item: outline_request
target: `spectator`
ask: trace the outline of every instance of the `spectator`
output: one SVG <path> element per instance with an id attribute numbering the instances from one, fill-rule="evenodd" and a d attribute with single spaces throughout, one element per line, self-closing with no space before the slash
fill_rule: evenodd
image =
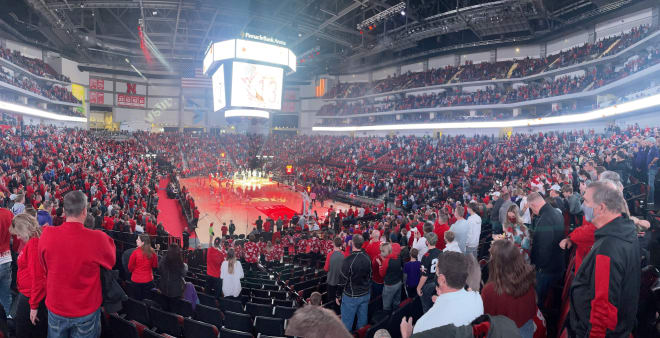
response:
<path id="1" fill-rule="evenodd" d="M 348 331 L 352 331 L 354 319 L 357 312 L 357 327 L 360 328 L 367 324 L 367 313 L 370 296 L 370 286 L 372 270 L 371 265 L 371 261 L 362 248 L 364 240 L 361 235 L 357 234 L 352 236 L 352 251 L 350 255 L 345 258 L 342 266 L 340 280 L 337 289 L 337 303 L 341 305 L 341 319 L 345 327 Z M 341 300 L 338 296 L 341 295 Z"/>
<path id="2" fill-rule="evenodd" d="M 28 214 L 19 214 L 13 220 L 10 232 L 26 243 L 19 255 L 17 259 L 17 281 L 18 297 L 15 320 L 17 337 L 32 337 L 37 338 L 46 336 L 48 327 L 46 306 L 43 301 L 45 298 L 45 274 L 38 255 L 38 246 L 41 229 L 36 219 Z"/>
<path id="3" fill-rule="evenodd" d="M 25 195 L 23 194 L 19 194 L 14 198 L 14 203 L 11 209 L 12 212 L 14 216 L 24 212 L 26 207 L 24 203 L 25 203 Z"/>
<path id="4" fill-rule="evenodd" d="M 285 333 L 288 336 L 296 336 L 310 338 L 323 338 L 327 337 L 348 338 L 352 338 L 352 336 L 339 319 L 336 314 L 330 310 L 317 306 L 308 305 L 299 308 L 289 320 Z"/>
<path id="5" fill-rule="evenodd" d="M 419 283 L 421 275 L 421 263 L 417 259 L 418 253 L 417 249 L 414 248 L 410 250 L 410 261 L 405 263 L 404 268 L 404 272 L 406 283 L 406 293 L 408 298 L 414 298 L 417 294 L 416 289 Z"/>
<path id="6" fill-rule="evenodd" d="M 529 261 L 530 239 L 528 228 L 524 225 L 517 205 L 512 204 L 506 212 L 506 218 L 503 224 L 504 238 L 513 242 L 519 249 L 527 261 Z"/>
<path id="7" fill-rule="evenodd" d="M 316 291 L 311 293 L 309 300 L 309 304 L 315 306 L 322 306 L 322 294 Z"/>
<path id="8" fill-rule="evenodd" d="M 222 262 L 220 273 L 220 277 L 222 280 L 222 290 L 224 297 L 231 297 L 238 298 L 241 291 L 241 284 L 240 280 L 244 277 L 243 269 L 240 261 L 237 261 L 235 251 L 233 248 L 228 248 L 227 253 L 226 260 Z"/>
<path id="9" fill-rule="evenodd" d="M 469 223 L 465 220 L 464 215 L 465 211 L 462 206 L 457 206 L 454 211 L 454 215 L 457 220 L 450 228 L 450 230 L 454 235 L 461 252 L 465 253 L 469 229 Z"/>
<path id="10" fill-rule="evenodd" d="M 561 253 L 559 243 L 563 236 L 563 218 L 560 212 L 545 202 L 539 193 L 533 192 L 527 196 L 528 202 L 533 213 L 538 216 L 535 222 L 535 230 L 533 235 L 531 253 L 531 263 L 535 265 L 537 282 L 536 289 L 539 309 L 545 310 L 544 303 L 548 292 L 552 286 L 561 279 L 562 267 Z"/>
<path id="11" fill-rule="evenodd" d="M 484 313 L 484 307 L 481 298 L 477 292 L 471 291 L 467 291 L 464 289 L 468 275 L 468 259 L 464 254 L 453 252 L 445 252 L 437 258 L 437 264 L 434 272 L 437 277 L 437 282 L 434 286 L 438 295 L 434 303 L 432 308 L 425 312 L 423 316 L 419 319 L 413 328 L 409 327 L 408 323 L 404 317 L 401 324 L 402 337 L 409 337 L 410 330 L 414 334 L 423 332 L 434 328 L 452 324 L 456 326 L 468 325 L 475 319 Z"/>
<path id="12" fill-rule="evenodd" d="M 472 254 L 476 259 L 478 254 L 478 248 L 481 231 L 482 220 L 476 211 L 478 210 L 478 206 L 476 202 L 471 202 L 467 204 L 467 211 L 469 216 L 467 219 L 468 226 L 468 230 L 466 244 L 466 254 Z"/>
<path id="13" fill-rule="evenodd" d="M 457 241 L 455 239 L 455 235 L 451 230 L 446 232 L 445 231 L 444 237 L 445 247 L 442 252 L 455 252 L 462 253 L 459 246 Z"/>
<path id="14" fill-rule="evenodd" d="M 636 315 L 641 281 L 640 250 L 636 229 L 633 223 L 625 214 L 624 204 L 625 200 L 621 192 L 607 182 L 593 182 L 588 185 L 584 196 L 586 205 L 593 209 L 593 223 L 596 228 L 596 241 L 590 252 L 585 258 L 571 285 L 570 292 L 570 331 L 573 336 L 602 336 L 610 335 L 624 337 L 630 336 L 636 324 Z"/>
<path id="15" fill-rule="evenodd" d="M 502 234 L 502 223 L 500 223 L 499 211 L 504 201 L 500 196 L 500 192 L 496 192 L 491 193 L 493 203 L 491 205 L 490 218 L 493 234 Z"/>
<path id="16" fill-rule="evenodd" d="M 42 203 L 37 212 L 37 216 L 38 222 L 40 226 L 47 225 L 53 225 L 53 221 L 52 217 L 50 213 L 51 207 L 51 203 L 50 201 L 46 201 Z"/>
<path id="17" fill-rule="evenodd" d="M 561 188 L 562 194 L 566 201 L 568 206 L 569 218 L 570 216 L 569 223 L 575 227 L 579 227 L 582 223 L 582 219 L 583 213 L 581 207 L 581 197 L 578 192 L 574 193 L 571 185 L 565 184 Z"/>
<path id="18" fill-rule="evenodd" d="M 656 139 L 652 137 L 648 137 L 645 142 L 649 148 L 647 156 L 648 182 L 648 192 L 647 203 L 650 207 L 654 208 L 655 182 L 655 178 L 659 168 L 660 164 L 660 152 L 658 148 Z"/>
<path id="19" fill-rule="evenodd" d="M 328 284 L 327 289 L 327 299 L 333 300 L 337 298 L 337 286 L 340 280 L 341 269 L 343 264 L 344 258 L 342 251 L 342 239 L 336 236 L 333 240 L 333 248 L 332 252 L 326 255 L 326 261 L 323 269 L 327 272 L 326 283 Z M 334 303 L 331 307 L 335 308 Z"/>
<path id="20" fill-rule="evenodd" d="M 149 291 L 155 287 L 154 283 L 153 270 L 158 267 L 158 256 L 152 247 L 150 238 L 148 234 L 140 234 L 136 240 L 137 249 L 132 253 L 129 260 L 128 268 L 131 273 L 131 280 L 134 284 L 134 290 L 137 292 L 135 296 L 138 301 L 149 297 Z"/>
<path id="21" fill-rule="evenodd" d="M 379 268 L 379 272 L 384 281 L 384 285 L 382 297 L 383 305 L 383 310 L 388 313 L 399 307 L 401 296 L 401 288 L 403 276 L 402 267 L 402 263 L 399 256 L 399 252 L 393 252 L 392 243 L 388 242 L 389 243 L 383 243 L 380 248 L 381 254 L 381 263 Z"/>
<path id="22" fill-rule="evenodd" d="M 214 292 L 216 298 L 220 298 L 222 290 L 222 281 L 220 273 L 221 266 L 225 258 L 226 254 L 224 250 L 224 242 L 221 238 L 217 237 L 213 241 L 213 246 L 208 249 L 207 254 L 206 266 L 207 276 L 207 293 Z"/>
<path id="23" fill-rule="evenodd" d="M 4 309 L 5 314 L 9 315 L 12 302 L 12 295 L 10 291 L 12 279 L 12 267 L 11 269 L 12 257 L 10 246 L 11 236 L 9 231 L 12 224 L 13 214 L 10 210 L 4 208 L 0 208 L 0 301 Z"/>
<path id="24" fill-rule="evenodd" d="M 503 192 L 501 195 L 500 199 L 503 201 L 500 207 L 498 212 L 499 220 L 499 224 L 503 225 L 507 217 L 507 212 L 511 206 L 515 204 L 511 200 L 511 196 L 509 192 Z"/>
<path id="25" fill-rule="evenodd" d="M 184 278 L 188 270 L 188 266 L 183 261 L 181 249 L 178 244 L 174 243 L 169 246 L 164 258 L 159 262 L 158 269 L 160 275 L 159 286 L 160 291 L 167 301 L 169 311 L 173 311 L 173 305 L 176 300 L 182 298 L 183 294 L 184 294 L 185 282 Z"/>
<path id="26" fill-rule="evenodd" d="M 46 277 L 46 306 L 48 310 L 48 337 L 99 337 L 101 328 L 100 323 L 102 296 L 101 291 L 100 268 L 110 269 L 114 266 L 116 250 L 113 240 L 101 231 L 85 229 L 83 223 L 87 215 L 87 197 L 83 192 L 75 190 L 64 195 L 63 205 L 67 221 L 57 227 L 44 227 L 39 242 L 39 256 L 45 269 Z M 67 243 L 76 243 L 76 245 L 64 245 Z"/>
<path id="27" fill-rule="evenodd" d="M 491 258 L 489 264 L 489 279 L 482 291 L 484 313 L 492 315 L 503 315 L 513 320 L 519 329 L 522 338 L 533 338 L 535 330 L 534 319 L 537 312 L 536 298 L 534 286 L 535 280 L 535 272 L 533 267 L 527 263 L 517 247 L 509 240 L 495 240 L 491 245 Z"/>
<path id="28" fill-rule="evenodd" d="M 428 250 L 421 260 L 422 267 L 420 280 L 416 290 L 418 295 L 420 296 L 424 312 L 426 312 L 433 306 L 433 302 L 432 298 L 435 293 L 436 281 L 437 276 L 435 272 L 438 260 L 442 253 L 442 252 L 435 247 L 436 242 L 438 239 L 435 233 L 429 233 L 425 235 L 428 247 Z"/>

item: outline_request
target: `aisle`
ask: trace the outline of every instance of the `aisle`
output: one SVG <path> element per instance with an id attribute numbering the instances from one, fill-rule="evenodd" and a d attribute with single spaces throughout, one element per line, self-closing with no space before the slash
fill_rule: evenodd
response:
<path id="1" fill-rule="evenodd" d="M 162 223 L 164 228 L 173 237 L 181 238 L 182 232 L 185 226 L 187 226 L 187 222 L 183 214 L 180 206 L 177 200 L 167 198 L 166 188 L 169 182 L 169 177 L 166 177 L 159 182 L 158 193 L 159 198 L 157 207 L 159 212 L 157 218 L 157 223 Z"/>

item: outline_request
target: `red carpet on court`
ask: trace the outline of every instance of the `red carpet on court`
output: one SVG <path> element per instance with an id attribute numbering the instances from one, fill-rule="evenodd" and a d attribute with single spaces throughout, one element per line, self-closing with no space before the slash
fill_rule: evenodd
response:
<path id="1" fill-rule="evenodd" d="M 159 198 L 157 207 L 159 212 L 157 218 L 157 222 L 162 224 L 166 231 L 173 237 L 181 238 L 183 230 L 187 225 L 187 222 L 183 214 L 178 200 L 168 198 L 166 190 L 167 186 L 169 183 L 169 177 L 160 180 L 158 190 L 158 196 Z"/>
<path id="2" fill-rule="evenodd" d="M 269 218 L 275 220 L 279 217 L 290 219 L 297 213 L 290 208 L 284 205 L 273 205 L 271 206 L 259 206 L 255 208 L 265 214 Z"/>

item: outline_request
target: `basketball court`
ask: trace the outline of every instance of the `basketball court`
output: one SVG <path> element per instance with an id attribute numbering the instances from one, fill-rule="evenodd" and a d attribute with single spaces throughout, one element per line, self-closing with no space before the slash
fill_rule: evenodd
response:
<path id="1" fill-rule="evenodd" d="M 209 244 L 209 227 L 212 222 L 216 236 L 221 234 L 220 229 L 223 222 L 228 224 L 232 219 L 237 228 L 235 234 L 247 234 L 255 227 L 254 223 L 258 216 L 265 220 L 269 216 L 275 220 L 280 216 L 287 215 L 290 220 L 292 213 L 301 214 L 303 202 L 302 194 L 291 187 L 263 178 L 254 178 L 243 180 L 232 180 L 220 181 L 212 180 L 208 177 L 192 177 L 180 179 L 181 186 L 186 188 L 192 196 L 200 213 L 196 235 L 203 246 Z M 337 209 L 348 210 L 348 204 L 327 200 L 322 207 L 318 200 L 311 210 L 316 211 L 321 221 L 325 219 L 328 207 L 332 205 Z"/>

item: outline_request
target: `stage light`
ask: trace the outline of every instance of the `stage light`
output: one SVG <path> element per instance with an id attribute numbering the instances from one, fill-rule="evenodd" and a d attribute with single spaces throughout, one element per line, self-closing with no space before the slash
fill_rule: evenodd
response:
<path id="1" fill-rule="evenodd" d="M 660 94 L 656 94 L 648 97 L 584 113 L 532 119 L 509 120 L 505 121 L 489 122 L 466 122 L 403 124 L 391 125 L 356 126 L 334 127 L 325 127 L 321 126 L 312 128 L 313 131 L 329 131 L 340 132 L 365 131 L 417 130 L 432 129 L 468 129 L 491 128 L 522 127 L 558 124 L 585 122 L 602 118 L 619 115 L 657 106 L 660 106 Z"/>
<path id="2" fill-rule="evenodd" d="M 402 16 L 405 16 L 406 15 L 405 11 L 402 10 L 401 13 Z"/>

